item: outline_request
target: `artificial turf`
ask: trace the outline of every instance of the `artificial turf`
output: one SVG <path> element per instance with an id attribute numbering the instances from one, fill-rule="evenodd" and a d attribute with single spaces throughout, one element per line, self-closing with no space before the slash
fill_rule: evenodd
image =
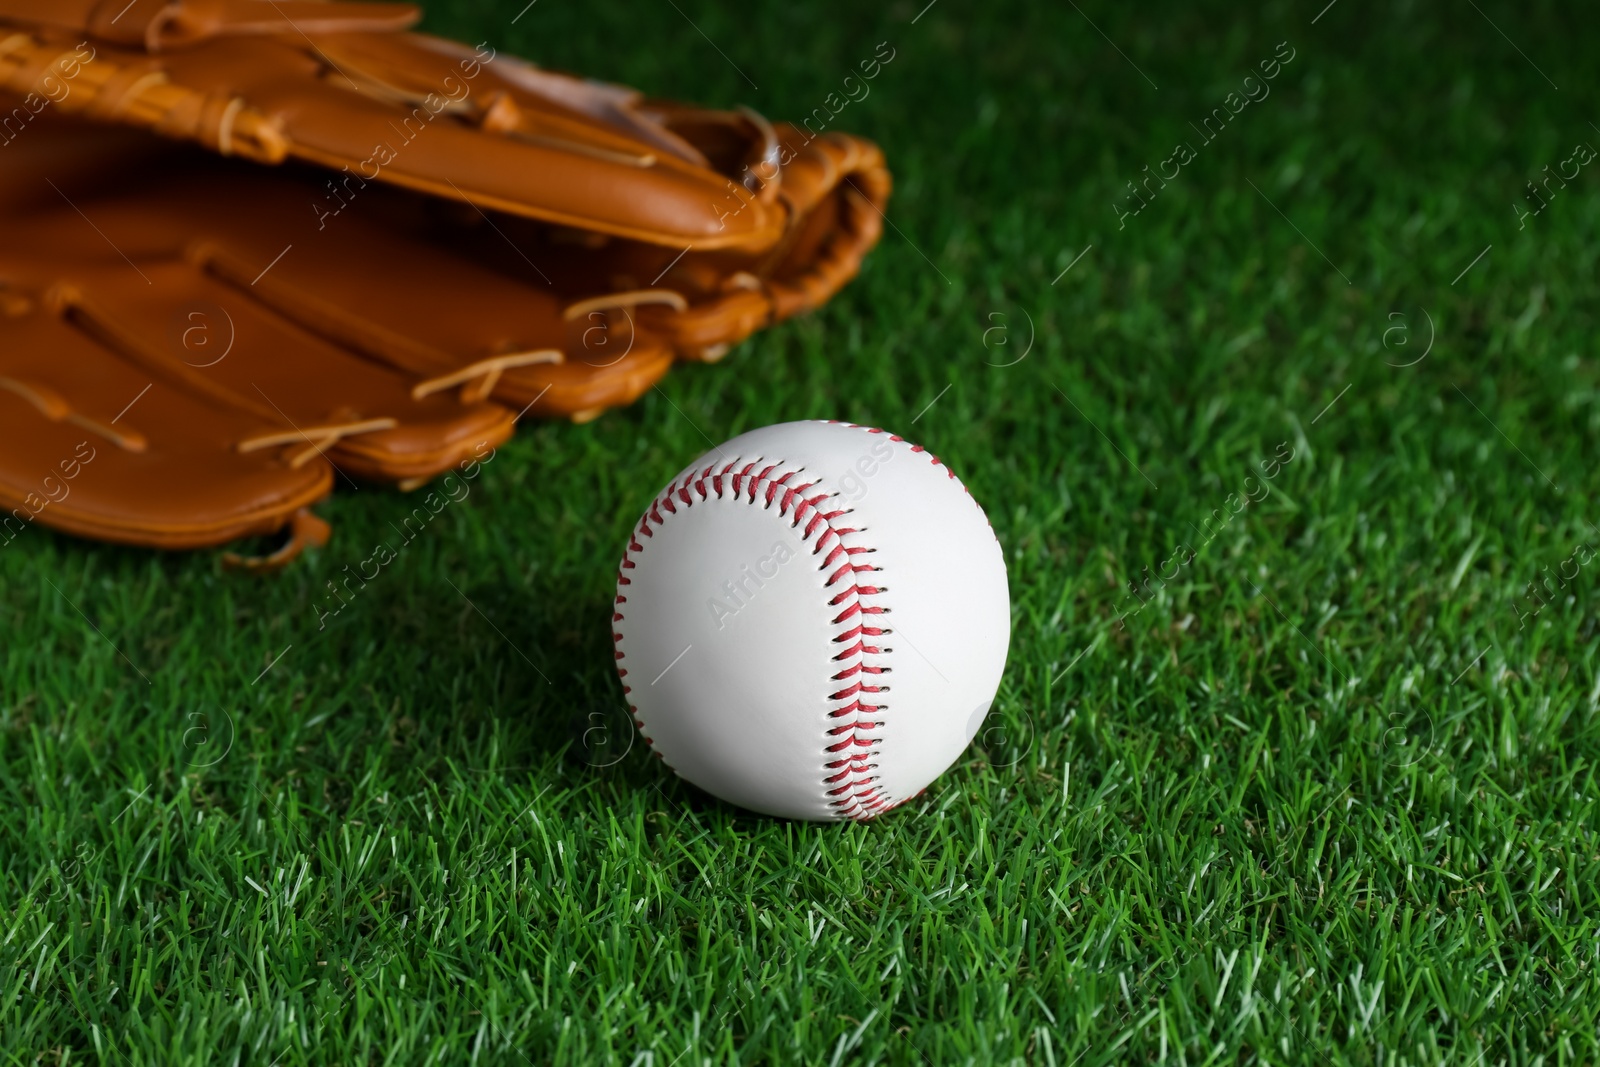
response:
<path id="1" fill-rule="evenodd" d="M 458 2 L 432 8 L 428 28 L 667 96 L 808 115 L 886 41 L 895 56 L 836 123 L 884 144 L 899 181 L 885 238 L 857 282 L 822 312 L 758 335 L 720 366 L 681 368 L 635 406 L 588 425 L 531 425 L 367 587 L 324 621 L 329 583 L 388 538 L 414 501 L 384 488 L 346 489 L 321 509 L 337 528 L 329 547 L 266 580 L 222 570 L 215 554 L 170 555 L 90 545 L 33 527 L 0 553 L 0 1057 L 6 1064 L 691 1063 L 1590 1063 L 1600 1060 L 1595 565 L 1600 414 L 1593 291 L 1600 224 L 1592 166 L 1535 202 L 1524 188 L 1599 140 L 1586 41 L 1593 15 L 1547 3 L 992 4 L 815 2 L 758 9 L 719 0 L 619 6 Z M 610 599 L 625 532 L 652 492 L 708 445 L 749 427 L 810 416 L 883 425 L 929 445 L 986 505 L 1011 570 L 1013 649 L 989 730 L 924 796 L 873 824 L 809 826 L 741 814 L 679 782 L 631 740 L 611 662 Z M 1235 115 L 1226 100 L 1285 43 L 1294 57 Z M 1193 154 L 1134 216 L 1127 182 L 1172 167 L 1176 143 Z M 1201 120 L 1222 106 L 1228 125 L 1208 141 Z"/>

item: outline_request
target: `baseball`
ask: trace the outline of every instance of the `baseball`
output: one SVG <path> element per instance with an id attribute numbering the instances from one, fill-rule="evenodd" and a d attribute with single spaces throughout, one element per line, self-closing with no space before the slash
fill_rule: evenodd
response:
<path id="1" fill-rule="evenodd" d="M 926 450 L 886 431 L 833 422 L 792 422 L 745 432 L 701 457 L 658 494 L 635 526 L 621 562 L 613 621 L 617 667 L 636 723 L 648 744 L 676 774 L 727 801 L 768 815 L 809 820 L 869 819 L 915 796 L 951 764 L 974 737 L 997 692 L 1010 637 L 1009 593 L 1002 551 L 983 511 L 950 469 Z"/>

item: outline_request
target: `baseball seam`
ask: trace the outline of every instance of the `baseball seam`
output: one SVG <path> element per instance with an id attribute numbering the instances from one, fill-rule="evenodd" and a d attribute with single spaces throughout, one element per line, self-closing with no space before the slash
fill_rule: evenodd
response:
<path id="1" fill-rule="evenodd" d="M 877 817 L 908 798 L 892 799 L 878 784 L 876 757 L 879 749 L 889 686 L 873 683 L 893 670 L 877 660 L 894 650 L 874 643 L 893 631 L 873 624 L 874 617 L 889 613 L 888 606 L 862 598 L 882 598 L 888 586 L 864 584 L 861 575 L 878 573 L 882 568 L 855 560 L 877 549 L 861 542 L 864 530 L 835 524 L 852 510 L 844 506 L 822 511 L 823 502 L 838 502 L 837 491 L 806 495 L 818 482 L 790 485 L 805 469 L 757 458 L 744 463 L 743 458 L 689 472 L 670 483 L 644 514 L 622 557 L 613 615 L 614 655 L 625 695 L 631 693 L 618 624 L 624 619 L 625 587 L 633 583 L 627 572 L 637 567 L 635 557 L 662 524 L 681 507 L 689 510 L 699 500 L 734 498 L 770 510 L 773 503 L 807 544 L 814 543 L 812 558 L 821 556 L 818 571 L 833 569 L 822 589 L 831 609 L 838 609 L 831 622 L 837 629 L 832 644 L 854 643 L 830 658 L 838 667 L 829 680 L 838 687 L 828 694 L 828 720 L 843 720 L 827 729 L 822 755 L 822 785 L 837 818 L 859 820 Z M 667 762 L 646 732 L 636 704 L 629 703 L 632 718 L 652 751 Z M 935 466 L 942 463 L 922 446 L 908 443 L 913 452 L 925 454 Z M 835 422 L 873 434 L 887 434 L 882 429 Z M 904 438 L 889 434 L 891 442 L 904 442 Z M 878 702 L 864 703 L 863 694 Z"/>

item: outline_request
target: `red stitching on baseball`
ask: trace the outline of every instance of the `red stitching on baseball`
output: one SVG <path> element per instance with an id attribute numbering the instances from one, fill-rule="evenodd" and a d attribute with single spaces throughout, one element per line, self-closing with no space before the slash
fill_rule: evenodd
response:
<path id="1" fill-rule="evenodd" d="M 832 522 L 852 509 L 820 510 L 819 505 L 837 494 L 803 495 L 817 483 L 789 484 L 803 472 L 797 467 L 774 477 L 781 464 L 770 464 L 753 474 L 759 461 L 751 461 L 736 471 L 736 462 L 727 463 L 719 472 L 713 465 L 674 481 L 648 509 L 637 533 L 653 539 L 652 525 L 665 525 L 661 510 L 676 516 L 679 500 L 686 509 L 711 496 L 726 499 L 723 477 L 728 476 L 733 498 L 770 508 L 776 501 L 780 516 L 789 517 L 795 529 L 813 511 L 802 532 L 802 540 L 816 540 L 813 556 L 821 554 L 831 538 L 835 543 L 818 565 L 825 571 L 843 556 L 844 562 L 824 582 L 832 608 L 848 605 L 833 621 L 836 626 L 859 616 L 882 614 L 885 608 L 861 603 L 860 597 L 881 595 L 887 587 L 856 582 L 855 575 L 878 568 L 853 562 L 850 557 L 874 551 L 868 547 L 843 545 L 843 537 L 859 535 L 858 529 L 835 527 Z M 858 714 L 882 712 L 884 707 L 854 701 L 828 712 L 828 718 L 853 717 L 850 722 L 827 731 L 829 736 L 849 734 L 840 741 L 823 746 L 824 755 L 855 749 L 844 759 L 825 760 L 823 781 L 830 804 L 842 817 L 858 819 L 878 814 L 890 804 L 876 784 L 875 764 L 868 761 L 882 741 L 860 732 L 882 728 L 882 720 L 857 718 Z M 854 675 L 887 673 L 891 668 L 865 662 L 863 656 L 881 656 L 891 651 L 860 639 L 885 634 L 885 629 L 856 624 L 835 637 L 833 643 L 855 642 L 833 657 L 836 662 L 855 660 L 833 676 L 837 680 Z M 637 566 L 631 555 L 643 551 L 643 541 L 636 536 L 630 540 L 618 573 L 619 585 L 633 584 L 623 572 Z M 827 697 L 830 703 L 889 688 L 858 682 Z M 614 609 L 614 641 L 622 640 L 616 625 L 624 619 L 620 608 Z M 615 653 L 621 675 L 624 653 Z M 835 587 L 848 578 L 849 586 L 834 593 Z M 645 741 L 660 756 L 647 735 Z M 617 605 L 627 602 L 619 595 Z"/>
<path id="2" fill-rule="evenodd" d="M 852 512 L 848 507 L 825 512 L 817 506 L 838 494 L 824 493 L 806 499 L 803 495 L 817 484 L 788 485 L 804 468 L 789 469 L 774 477 L 781 464 L 772 463 L 757 472 L 758 458 L 737 469 L 738 460 L 728 462 L 719 472 L 714 464 L 671 483 L 647 510 L 637 532 L 647 538 L 655 536 L 650 525 L 665 525 L 661 510 L 676 516 L 678 500 L 688 509 L 696 502 L 690 492 L 691 486 L 703 502 L 713 496 L 725 500 L 724 478 L 728 478 L 732 498 L 770 508 L 777 501 L 780 516 L 791 518 L 791 525 L 798 530 L 808 511 L 816 512 L 805 524 L 801 538 L 816 541 L 812 556 L 822 555 L 819 571 L 836 566 L 823 585 L 829 591 L 848 579 L 850 585 L 832 594 L 828 606 L 844 608 L 832 621 L 837 627 L 856 619 L 856 624 L 835 635 L 832 644 L 852 643 L 831 658 L 842 667 L 831 678 L 838 682 L 856 676 L 892 673 L 891 667 L 866 663 L 863 657 L 889 655 L 893 650 L 865 639 L 889 635 L 893 630 L 867 625 L 866 618 L 886 613 L 888 608 L 861 603 L 861 598 L 887 594 L 888 586 L 861 583 L 855 576 L 880 569 L 852 558 L 876 551 L 870 547 L 844 544 L 844 537 L 864 534 L 862 529 L 833 526 L 835 520 Z M 892 801 L 877 784 L 875 756 L 882 738 L 861 736 L 860 731 L 884 727 L 883 720 L 857 718 L 827 731 L 827 736 L 851 734 L 843 740 L 824 746 L 825 756 L 839 754 L 841 758 L 825 759 L 823 781 L 830 804 L 842 818 L 858 819 L 873 818 L 912 798 Z M 887 706 L 861 703 L 858 694 L 884 692 L 890 688 L 857 682 L 828 696 L 829 701 L 857 698 L 828 712 L 830 720 L 885 711 Z M 637 566 L 631 554 L 644 551 L 640 537 L 632 537 L 618 571 L 618 585 L 633 584 L 624 572 Z M 954 480 L 956 473 L 921 445 L 910 444 L 911 451 L 922 454 Z M 884 429 L 828 420 L 832 424 L 884 435 Z M 613 617 L 615 642 L 622 640 L 614 625 L 624 618 L 618 609 Z M 625 654 L 617 650 L 619 676 L 627 673 L 620 663 Z M 644 725 L 637 717 L 638 707 L 630 705 L 643 737 Z M 904 443 L 902 436 L 887 434 L 891 442 Z M 664 760 L 649 736 L 645 742 Z"/>

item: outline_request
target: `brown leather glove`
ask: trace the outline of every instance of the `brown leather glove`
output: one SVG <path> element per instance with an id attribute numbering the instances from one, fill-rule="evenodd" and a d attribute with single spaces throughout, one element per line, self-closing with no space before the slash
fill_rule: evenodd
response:
<path id="1" fill-rule="evenodd" d="M 632 91 L 541 71 L 513 58 L 403 31 L 418 18 L 411 5 L 276 0 L 0 0 L 0 548 L 33 520 L 88 536 L 168 547 L 205 546 L 299 521 L 287 555 L 327 534 L 304 510 L 339 474 L 420 484 L 506 439 L 518 411 L 583 420 L 640 396 L 680 357 L 714 359 L 754 330 L 823 302 L 851 277 L 878 236 L 890 182 L 877 147 L 854 138 L 771 125 L 751 111 L 718 112 L 644 99 Z"/>

